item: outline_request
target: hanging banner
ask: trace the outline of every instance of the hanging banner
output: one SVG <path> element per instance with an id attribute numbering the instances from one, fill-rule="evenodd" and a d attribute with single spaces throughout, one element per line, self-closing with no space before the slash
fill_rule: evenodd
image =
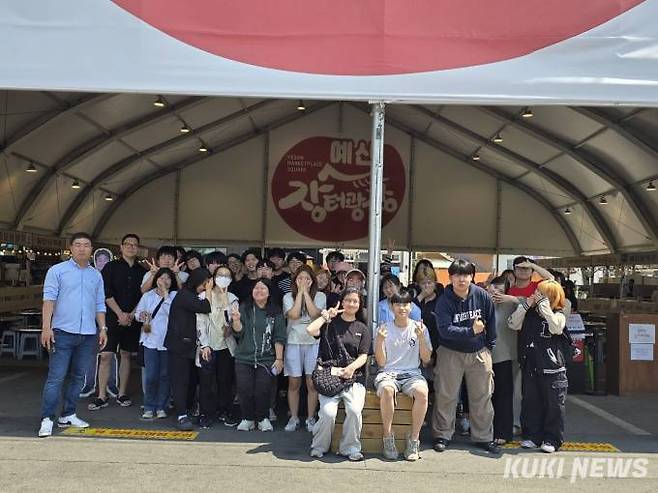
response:
<path id="1" fill-rule="evenodd" d="M 479 0 L 358 0 L 276 0 L 188 0 L 28 0 L 0 2 L 0 56 L 3 61 L 0 88 L 112 92 L 135 92 L 346 100 L 377 100 L 411 102 L 613 104 L 658 105 L 656 50 L 658 39 L 658 0 L 500 0 L 492 3 Z"/>
<path id="2" fill-rule="evenodd" d="M 368 234 L 368 219 L 370 184 L 370 142 L 319 136 L 304 139 L 289 149 L 277 164 L 273 175 L 271 187 L 272 200 L 278 213 L 288 226 L 298 233 L 312 240 L 342 243 L 366 238 Z M 398 212 L 406 193 L 406 180 L 404 164 L 400 153 L 392 146 L 387 144 L 384 148 L 384 178 L 382 227 L 386 226 Z"/>

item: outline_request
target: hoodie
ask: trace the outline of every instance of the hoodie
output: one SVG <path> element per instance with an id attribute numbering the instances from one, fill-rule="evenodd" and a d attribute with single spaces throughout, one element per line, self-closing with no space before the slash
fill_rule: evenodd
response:
<path id="1" fill-rule="evenodd" d="M 453 286 L 449 285 L 436 303 L 434 313 L 436 318 L 440 345 L 452 350 L 465 353 L 474 353 L 485 347 L 493 350 L 496 340 L 496 326 L 494 305 L 488 293 L 477 285 L 471 283 L 466 299 L 462 299 L 454 293 Z M 485 330 L 479 334 L 475 334 L 472 327 L 478 317 L 485 323 Z"/>

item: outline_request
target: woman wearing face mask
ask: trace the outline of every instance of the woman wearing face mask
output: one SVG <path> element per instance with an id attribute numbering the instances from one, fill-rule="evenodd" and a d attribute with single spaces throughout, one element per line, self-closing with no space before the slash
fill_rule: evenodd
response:
<path id="1" fill-rule="evenodd" d="M 227 290 L 232 281 L 232 272 L 226 265 L 219 265 L 213 275 L 213 287 L 209 299 L 213 310 L 208 314 L 197 314 L 197 325 L 198 347 L 196 363 L 199 368 L 200 385 L 199 390 L 200 413 L 199 426 L 205 428 L 210 427 L 214 418 L 228 426 L 237 426 L 237 421 L 232 411 L 234 374 L 234 355 L 236 342 L 232 334 L 230 325 L 232 309 L 238 309 L 238 300 L 236 296 Z"/>
<path id="2" fill-rule="evenodd" d="M 213 286 L 210 273 L 204 268 L 200 267 L 192 271 L 188 279 L 172 302 L 164 346 L 168 349 L 168 367 L 173 397 L 174 411 L 177 418 L 177 428 L 183 431 L 191 431 L 193 427 L 187 409 L 192 373 L 196 368 L 194 363 L 197 349 L 196 313 L 211 313 L 211 306 L 209 300 Z"/>
<path id="3" fill-rule="evenodd" d="M 140 339 L 144 352 L 144 411 L 141 419 L 167 418 L 166 410 L 170 393 L 169 381 L 167 365 L 167 351 L 164 344 L 172 301 L 176 295 L 176 276 L 173 271 L 168 268 L 160 268 L 153 277 L 153 288 L 143 294 L 135 310 L 138 318 L 143 324 Z"/>
<path id="4" fill-rule="evenodd" d="M 231 313 L 233 330 L 238 343 L 235 353 L 235 367 L 237 388 L 242 416 L 242 420 L 236 429 L 240 431 L 250 431 L 256 428 L 256 423 L 260 431 L 272 431 L 273 427 L 268 417 L 273 375 L 278 375 L 283 369 L 283 356 L 286 339 L 286 330 L 281 308 L 270 300 L 271 281 L 266 279 L 258 279 L 253 287 L 250 297 L 241 304 L 239 310 L 233 307 Z"/>
<path id="5" fill-rule="evenodd" d="M 316 422 L 315 417 L 318 401 L 318 395 L 312 382 L 311 375 L 317 363 L 318 347 L 318 341 L 307 333 L 306 329 L 311 322 L 320 316 L 321 311 L 326 307 L 326 296 L 317 290 L 317 282 L 313 270 L 307 265 L 302 265 L 292 278 L 292 291 L 284 296 L 283 303 L 284 314 L 288 321 L 288 335 L 285 356 L 284 374 L 288 377 L 288 402 L 291 416 L 284 431 L 295 431 L 299 426 L 299 405 L 301 384 L 304 375 L 307 389 L 307 416 L 305 424 L 306 430 L 311 432 Z"/>

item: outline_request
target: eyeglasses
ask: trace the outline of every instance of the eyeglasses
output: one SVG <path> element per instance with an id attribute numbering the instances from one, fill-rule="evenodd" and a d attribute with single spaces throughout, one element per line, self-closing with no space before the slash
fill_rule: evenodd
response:
<path id="1" fill-rule="evenodd" d="M 140 244 L 136 243 L 129 242 L 125 242 L 124 241 L 123 246 L 134 248 L 138 248 Z"/>

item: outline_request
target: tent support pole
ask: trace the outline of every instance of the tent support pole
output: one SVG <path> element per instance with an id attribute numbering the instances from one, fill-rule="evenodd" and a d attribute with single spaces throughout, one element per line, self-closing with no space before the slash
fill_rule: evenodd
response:
<path id="1" fill-rule="evenodd" d="M 269 189 L 268 191 L 269 181 L 269 160 L 270 138 L 270 133 L 269 131 L 264 134 L 264 175 L 262 199 L 263 200 L 262 209 L 261 240 L 261 254 L 262 258 L 265 258 L 265 249 L 267 234 L 267 227 L 268 197 Z"/>
<path id="2" fill-rule="evenodd" d="M 173 235 L 174 245 L 178 245 L 179 231 L 179 223 L 180 195 L 181 171 L 180 169 L 176 171 L 175 182 L 174 208 L 174 228 Z"/>
<path id="3" fill-rule="evenodd" d="M 407 281 L 407 286 L 416 280 L 412 280 L 412 256 L 413 252 L 412 248 L 413 240 L 413 230 L 414 204 L 415 200 L 414 195 L 415 191 L 414 188 L 415 172 L 416 138 L 411 136 L 410 142 L 408 193 L 408 214 L 407 223 L 408 221 L 407 236 L 408 262 Z"/>
<path id="4" fill-rule="evenodd" d="M 381 233 L 383 186 L 383 166 L 385 111 L 385 103 L 376 101 L 372 105 L 372 126 L 370 186 L 368 271 L 368 280 L 367 284 L 368 292 L 368 323 L 373 339 L 376 334 L 377 314 L 377 304 L 379 297 L 379 284 L 381 253 Z"/>
<path id="5" fill-rule="evenodd" d="M 499 257 L 501 240 L 501 236 L 502 204 L 502 183 L 498 178 L 496 181 L 496 228 L 495 251 L 496 251 L 495 258 L 495 264 L 494 271 L 497 272 L 499 268 Z"/>

